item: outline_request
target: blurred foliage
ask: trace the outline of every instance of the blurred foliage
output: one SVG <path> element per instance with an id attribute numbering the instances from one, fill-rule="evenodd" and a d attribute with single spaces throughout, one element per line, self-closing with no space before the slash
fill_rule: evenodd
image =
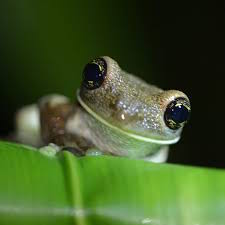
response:
<path id="1" fill-rule="evenodd" d="M 108 55 L 119 61 L 124 68 L 142 74 L 151 72 L 151 40 L 146 47 L 148 37 L 145 36 L 145 29 L 142 25 L 141 19 L 136 12 L 136 5 L 126 1 L 45 1 L 45 3 L 38 1 L 29 1 L 24 0 L 16 2 L 7 1 L 5 4 L 6 9 L 3 11 L 7 14 L 4 18 L 5 22 L 4 39 L 7 46 L 5 54 L 8 56 L 6 60 L 11 68 L 12 85 L 22 91 L 17 97 L 24 103 L 34 100 L 41 95 L 52 92 L 59 92 L 69 96 L 74 97 L 74 91 L 79 85 L 80 80 L 83 67 L 88 61 L 94 57 L 102 55 Z M 139 57 L 144 54 L 149 57 Z M 17 90 L 11 90 L 16 94 Z M 23 89 L 25 83 L 27 88 Z M 13 75 L 18 71 L 17 76 Z M 141 41 L 137 44 L 138 39 Z M 129 11 L 127 7 L 129 4 Z"/>
<path id="2" fill-rule="evenodd" d="M 224 213 L 225 203 L 225 170 L 201 168 L 187 166 L 153 163 L 120 157 L 103 156 L 91 157 L 76 157 L 68 151 L 62 151 L 53 156 L 42 149 L 42 154 L 34 148 L 0 141 L 0 197 L 1 201 L 0 214 L 0 225 L 14 224 L 19 225 L 53 225 L 116 225 L 139 225 L 143 224 L 160 225 L 225 225 L 225 217 Z"/>

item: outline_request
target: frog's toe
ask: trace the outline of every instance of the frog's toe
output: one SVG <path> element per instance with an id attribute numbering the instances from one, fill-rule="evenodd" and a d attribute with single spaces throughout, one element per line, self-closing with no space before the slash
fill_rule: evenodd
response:
<path id="1" fill-rule="evenodd" d="M 45 155 L 49 157 L 52 157 L 56 155 L 61 149 L 59 146 L 53 143 L 50 143 L 49 145 L 42 147 L 39 149 L 40 153 L 43 153 L 41 154 Z"/>
<path id="2" fill-rule="evenodd" d="M 86 151 L 86 155 L 91 156 L 97 156 L 104 155 L 104 153 L 98 149 L 96 148 L 91 148 Z"/>
<path id="3" fill-rule="evenodd" d="M 87 150 L 83 150 L 79 148 L 73 147 L 64 147 L 60 150 L 64 151 L 68 151 L 75 155 L 76 156 L 80 157 L 83 156 L 98 156 L 103 155 L 103 151 L 102 153 L 99 149 L 92 147 L 94 148 L 90 148 Z"/>

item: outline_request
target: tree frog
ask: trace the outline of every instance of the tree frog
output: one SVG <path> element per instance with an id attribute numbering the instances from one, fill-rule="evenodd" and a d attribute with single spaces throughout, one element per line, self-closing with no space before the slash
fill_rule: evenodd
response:
<path id="1" fill-rule="evenodd" d="M 110 155 L 144 159 L 157 162 L 164 162 L 167 157 L 167 153 L 168 145 L 176 143 L 180 138 L 183 127 L 189 118 L 191 109 L 189 99 L 183 92 L 175 90 L 163 90 L 153 85 L 148 84 L 143 80 L 132 74 L 128 73 L 121 69 L 117 62 L 109 57 L 105 56 L 94 59 L 84 67 L 82 84 L 76 94 L 77 102 L 74 104 L 65 96 L 54 94 L 41 98 L 38 104 L 25 107 L 17 113 L 16 120 L 17 136 L 20 141 L 36 145 L 54 143 L 62 149 L 66 149 L 73 152 L 77 155 L 91 155 L 108 154 Z M 37 138 L 32 138 L 34 133 Z"/>

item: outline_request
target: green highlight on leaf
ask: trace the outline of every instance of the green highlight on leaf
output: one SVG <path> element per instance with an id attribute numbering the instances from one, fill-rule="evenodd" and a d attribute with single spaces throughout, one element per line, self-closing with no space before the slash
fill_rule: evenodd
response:
<path id="1" fill-rule="evenodd" d="M 105 156 L 91 156 L 78 158 L 68 152 L 59 152 L 54 157 L 42 154 L 37 149 L 27 146 L 12 143 L 0 142 L 0 224 L 35 225 L 63 224 L 94 225 L 129 225 L 143 224 L 158 225 L 225 225 L 225 170 L 201 168 L 187 166 L 164 164 L 156 164 L 143 161 L 124 158 Z"/>

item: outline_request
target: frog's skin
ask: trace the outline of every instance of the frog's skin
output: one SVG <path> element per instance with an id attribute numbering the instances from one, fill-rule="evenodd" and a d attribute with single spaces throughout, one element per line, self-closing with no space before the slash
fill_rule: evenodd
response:
<path id="1" fill-rule="evenodd" d="M 161 162 L 166 160 L 168 145 L 176 143 L 180 139 L 181 131 L 188 118 L 190 111 L 190 105 L 188 97 L 182 92 L 174 90 L 165 91 L 155 86 L 149 84 L 137 77 L 122 70 L 114 59 L 105 56 L 94 60 L 87 65 L 83 73 L 83 81 L 81 86 L 77 93 L 77 103 L 73 104 L 64 96 L 55 94 L 46 96 L 41 99 L 37 105 L 28 106 L 17 113 L 17 137 L 23 142 L 31 142 L 27 133 L 31 134 L 31 130 L 34 129 L 37 137 L 32 143 L 36 145 L 53 143 L 68 149 L 80 155 L 90 154 L 97 155 L 102 153 L 119 156 L 148 159 L 152 161 Z M 165 119 L 167 109 L 175 104 L 177 108 L 181 107 L 184 112 L 183 120 L 177 123 L 169 118 Z M 97 81 L 91 77 L 98 74 Z"/>

